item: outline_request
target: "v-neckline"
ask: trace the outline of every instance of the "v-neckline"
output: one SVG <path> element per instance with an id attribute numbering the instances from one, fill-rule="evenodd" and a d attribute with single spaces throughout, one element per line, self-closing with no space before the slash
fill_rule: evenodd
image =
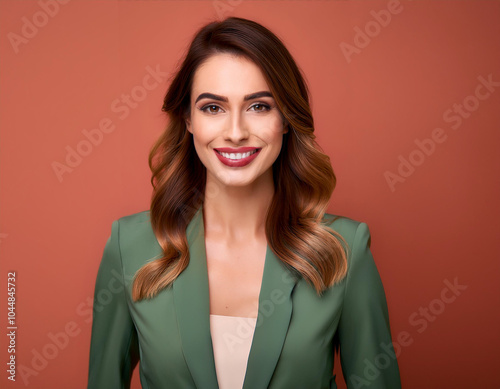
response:
<path id="1" fill-rule="evenodd" d="M 210 316 L 208 276 L 202 208 L 201 205 L 186 228 L 190 257 L 188 266 L 177 278 L 173 284 L 174 303 L 183 350 L 186 362 L 197 386 L 212 389 L 218 389 L 210 330 Z M 268 386 L 279 358 L 286 336 L 292 315 L 292 291 L 299 280 L 275 255 L 267 244 L 264 268 L 259 295 L 258 314 L 249 354 L 243 389 Z"/>

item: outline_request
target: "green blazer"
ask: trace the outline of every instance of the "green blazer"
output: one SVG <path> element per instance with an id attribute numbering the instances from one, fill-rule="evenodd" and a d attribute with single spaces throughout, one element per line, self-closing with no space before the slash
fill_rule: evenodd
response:
<path id="1" fill-rule="evenodd" d="M 397 389 L 401 387 L 398 365 L 392 344 L 387 305 L 383 286 L 370 250 L 370 234 L 367 224 L 341 216 L 328 224 L 345 238 L 351 249 L 348 259 L 348 275 L 344 280 L 328 289 L 321 298 L 303 278 L 298 279 L 285 267 L 268 246 L 260 294 L 258 315 L 249 355 L 243 389 L 337 389 L 333 372 L 334 355 L 333 339 L 339 337 L 341 364 L 348 388 Z M 87 389 L 112 389 L 129 388 L 133 369 L 140 360 L 140 378 L 143 389 L 218 389 L 210 330 L 208 280 L 202 211 L 201 207 L 186 228 L 191 262 L 171 285 L 160 292 L 155 298 L 134 303 L 131 298 L 131 286 L 134 274 L 148 259 L 159 258 L 162 252 L 150 225 L 149 210 L 119 218 L 112 223 L 111 234 L 105 246 L 95 285 L 88 381 Z M 335 215 L 325 214 L 330 219 Z"/>

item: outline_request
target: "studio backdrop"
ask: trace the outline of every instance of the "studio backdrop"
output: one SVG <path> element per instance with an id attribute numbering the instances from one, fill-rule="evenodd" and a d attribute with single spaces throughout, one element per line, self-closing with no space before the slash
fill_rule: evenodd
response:
<path id="1" fill-rule="evenodd" d="M 395 349 L 405 389 L 499 389 L 500 309 L 499 212 L 500 178 L 500 1 L 381 0 L 233 1 L 0 0 L 0 238 L 1 268 L 0 277 L 2 332 L 0 343 L 3 388 L 86 389 L 95 278 L 113 220 L 148 208 L 152 189 L 147 159 L 150 148 L 168 122 L 161 108 L 167 86 L 196 30 L 207 22 L 233 15 L 255 20 L 277 34 L 293 54 L 309 85 L 318 143 L 329 156 L 338 181 L 327 212 L 365 222 L 370 226 L 372 252 L 385 288 Z M 366 363 L 366 373 L 358 387 L 370 389 L 370 379 L 395 356 L 388 353 Z M 338 357 L 335 366 L 339 388 L 345 388 Z M 132 388 L 141 388 L 136 367 Z"/>

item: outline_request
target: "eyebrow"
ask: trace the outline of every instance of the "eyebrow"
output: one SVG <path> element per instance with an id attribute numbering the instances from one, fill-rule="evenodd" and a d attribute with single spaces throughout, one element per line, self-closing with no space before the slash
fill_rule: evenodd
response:
<path id="1" fill-rule="evenodd" d="M 224 102 L 228 102 L 228 98 L 227 97 L 214 94 L 210 93 L 202 93 L 196 98 L 195 103 L 204 98 L 207 98 L 215 100 Z M 257 92 L 250 94 L 244 96 L 244 101 L 246 101 L 262 97 L 271 97 L 272 99 L 273 95 L 268 91 L 259 91 L 261 92 Z"/>

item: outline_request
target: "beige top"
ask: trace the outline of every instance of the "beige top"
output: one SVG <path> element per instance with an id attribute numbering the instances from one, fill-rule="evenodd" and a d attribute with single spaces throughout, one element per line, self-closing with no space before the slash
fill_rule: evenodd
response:
<path id="1" fill-rule="evenodd" d="M 210 314 L 210 326 L 216 371 L 219 389 L 241 389 L 243 385 L 250 350 L 257 318 L 216 315 Z"/>

